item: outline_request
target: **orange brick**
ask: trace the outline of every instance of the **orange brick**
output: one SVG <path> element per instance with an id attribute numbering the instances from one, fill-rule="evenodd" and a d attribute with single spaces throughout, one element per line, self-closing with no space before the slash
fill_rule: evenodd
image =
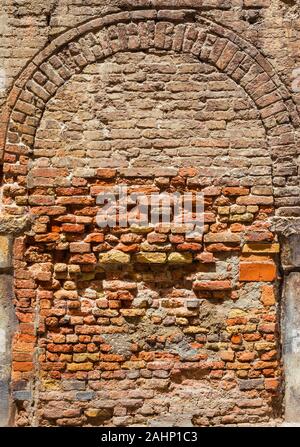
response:
<path id="1" fill-rule="evenodd" d="M 33 358 L 33 354 L 31 353 L 24 353 L 16 352 L 14 353 L 13 354 L 13 360 L 16 362 L 32 362 Z"/>
<path id="2" fill-rule="evenodd" d="M 231 342 L 234 344 L 240 344 L 242 343 L 242 339 L 241 335 L 237 334 L 233 335 L 231 338 Z"/>
<path id="3" fill-rule="evenodd" d="M 272 286 L 264 285 L 266 286 L 262 286 L 261 292 L 262 291 L 261 295 L 261 299 L 262 303 L 266 306 L 271 306 L 275 304 L 275 300 L 274 287 Z"/>
<path id="4" fill-rule="evenodd" d="M 234 357 L 235 355 L 234 351 L 224 351 L 220 352 L 220 358 L 224 361 L 230 361 L 230 362 L 234 361 Z"/>
<path id="5" fill-rule="evenodd" d="M 275 378 L 267 378 L 269 379 L 265 379 L 265 386 L 266 390 L 275 391 L 278 389 L 279 385 L 279 380 Z"/>
<path id="6" fill-rule="evenodd" d="M 115 177 L 117 173 L 116 169 L 106 168 L 99 168 L 97 171 L 97 176 L 103 179 L 111 179 Z"/>
<path id="7" fill-rule="evenodd" d="M 224 195 L 241 196 L 248 195 L 249 193 L 249 188 L 239 187 L 225 187 L 222 192 L 223 192 Z"/>
<path id="8" fill-rule="evenodd" d="M 90 243 L 88 242 L 93 242 L 100 243 L 104 242 L 104 234 L 102 233 L 90 233 L 84 240 L 84 241 Z"/>
<path id="9" fill-rule="evenodd" d="M 181 168 L 179 171 L 179 175 L 185 177 L 193 177 L 197 175 L 198 171 L 196 168 Z"/>
<path id="10" fill-rule="evenodd" d="M 250 362 L 255 359 L 255 352 L 246 351 L 244 352 L 238 353 L 237 356 L 238 361 L 243 362 Z"/>
<path id="11" fill-rule="evenodd" d="M 31 371 L 33 368 L 33 363 L 31 362 L 15 362 L 17 361 L 13 362 L 13 370 L 16 371 L 23 371 L 23 372 L 27 371 Z"/>
<path id="12" fill-rule="evenodd" d="M 274 281 L 276 278 L 276 265 L 273 263 L 261 263 L 258 262 L 254 263 L 240 263 L 240 281 Z"/>
<path id="13" fill-rule="evenodd" d="M 232 232 L 240 232 L 244 231 L 245 227 L 244 225 L 237 223 L 235 223 L 230 226 L 231 233 Z"/>
<path id="14" fill-rule="evenodd" d="M 229 290 L 232 288 L 231 281 L 227 280 L 223 280 L 225 281 L 196 281 L 193 286 L 195 290 Z"/>

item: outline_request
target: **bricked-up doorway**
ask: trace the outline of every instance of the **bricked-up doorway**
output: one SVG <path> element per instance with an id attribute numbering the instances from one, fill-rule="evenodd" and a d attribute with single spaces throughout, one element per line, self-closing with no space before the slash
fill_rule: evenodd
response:
<path id="1" fill-rule="evenodd" d="M 15 239 L 14 257 L 15 279 L 15 307 L 19 325 L 13 341 L 12 388 L 16 409 L 15 424 L 20 425 L 131 425 L 138 423 L 152 425 L 217 425 L 247 423 L 269 423 L 281 416 L 281 378 L 278 324 L 279 243 L 271 222 L 274 215 L 291 216 L 294 208 L 284 207 L 285 185 L 274 185 L 274 176 L 284 170 L 286 182 L 297 181 L 297 162 L 283 156 L 283 149 L 293 156 L 296 152 L 294 133 L 297 117 L 290 96 L 271 66 L 257 49 L 232 32 L 189 11 L 149 11 L 119 12 L 91 21 L 59 37 L 33 60 L 15 84 L 7 104 L 3 200 L 5 212 L 15 216 L 27 214 L 32 222 L 29 231 Z M 182 228 L 152 228 L 100 231 L 95 224 L 97 194 L 125 182 L 132 191 L 202 191 L 205 196 L 205 233 L 203 239 L 186 240 Z"/>

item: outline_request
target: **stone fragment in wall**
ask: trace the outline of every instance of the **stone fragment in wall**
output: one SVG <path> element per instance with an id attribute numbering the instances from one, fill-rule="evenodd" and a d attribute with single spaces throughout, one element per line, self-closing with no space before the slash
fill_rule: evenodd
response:
<path id="1" fill-rule="evenodd" d="M 123 363 L 122 366 L 123 369 L 130 369 L 128 370 L 135 369 L 140 369 L 145 368 L 146 364 L 146 362 L 142 360 L 138 360 L 136 361 L 128 361 Z"/>
<path id="2" fill-rule="evenodd" d="M 143 251 L 148 252 L 166 252 L 171 250 L 172 249 L 172 245 L 167 243 L 155 244 L 151 244 L 146 241 L 140 245 L 140 249 Z"/>
<path id="3" fill-rule="evenodd" d="M 243 205 L 239 205 L 235 204 L 229 207 L 232 215 L 235 214 L 244 214 L 248 212 L 250 213 L 254 213 L 253 212 L 249 210 L 255 210 L 256 213 L 259 209 L 260 208 L 256 205 L 249 205 L 247 206 Z"/>
<path id="4" fill-rule="evenodd" d="M 74 353 L 73 356 L 73 361 L 76 363 L 83 363 L 87 361 L 95 362 L 99 361 L 99 353 Z"/>
<path id="5" fill-rule="evenodd" d="M 80 266 L 75 264 L 69 264 L 68 267 L 68 272 L 71 274 L 79 274 L 81 271 Z"/>
<path id="6" fill-rule="evenodd" d="M 259 351 L 270 351 L 274 349 L 276 349 L 276 344 L 274 342 L 260 341 L 261 342 L 256 342 L 254 345 L 255 350 Z"/>
<path id="7" fill-rule="evenodd" d="M 27 215 L 19 216 L 15 216 L 7 214 L 1 213 L 0 220 L 0 234 L 19 234 L 29 229 L 30 225 L 32 221 L 33 220 L 31 216 Z"/>
<path id="8" fill-rule="evenodd" d="M 127 254 L 121 251 L 117 250 L 111 250 L 105 253 L 101 253 L 99 256 L 99 262 L 103 264 L 128 264 L 130 261 L 130 256 Z"/>
<path id="9" fill-rule="evenodd" d="M 54 271 L 57 273 L 62 273 L 67 272 L 68 268 L 68 265 L 64 263 L 56 263 L 54 267 Z"/>
<path id="10" fill-rule="evenodd" d="M 183 333 L 188 334 L 196 334 L 207 333 L 207 329 L 203 327 L 199 326 L 193 326 L 191 325 L 186 328 L 183 329 Z"/>
<path id="11" fill-rule="evenodd" d="M 133 233 L 142 234 L 146 234 L 152 232 L 154 228 L 152 227 L 154 226 L 141 226 L 133 224 L 133 225 L 130 226 L 130 231 Z"/>
<path id="12" fill-rule="evenodd" d="M 89 418 L 95 418 L 95 419 L 99 417 L 100 416 L 101 416 L 103 410 L 91 408 L 88 409 L 84 411 L 85 415 Z"/>
<path id="13" fill-rule="evenodd" d="M 86 363 L 68 363 L 67 366 L 67 370 L 71 372 L 84 371 L 88 371 L 93 370 L 94 366 L 93 363 L 89 362 L 84 362 Z"/>
<path id="14" fill-rule="evenodd" d="M 160 264 L 165 263 L 167 259 L 167 255 L 165 253 L 149 252 L 141 252 L 134 255 L 133 260 L 138 263 L 139 263 Z"/>
<path id="15" fill-rule="evenodd" d="M 229 215 L 230 213 L 230 207 L 228 206 L 219 206 L 218 209 L 218 214 L 223 215 Z"/>
<path id="16" fill-rule="evenodd" d="M 254 218 L 254 215 L 251 213 L 245 213 L 243 214 L 238 214 L 230 215 L 229 220 L 231 222 L 252 222 Z"/>
<path id="17" fill-rule="evenodd" d="M 225 329 L 228 333 L 233 334 L 248 333 L 252 333 L 256 331 L 257 327 L 257 325 L 255 324 L 243 324 L 245 325 L 239 324 L 241 325 L 229 326 Z"/>
<path id="18" fill-rule="evenodd" d="M 170 253 L 168 257 L 168 263 L 173 264 L 189 264 L 193 262 L 193 255 L 190 253 L 184 253 L 172 252 L 174 253 Z"/>
<path id="19" fill-rule="evenodd" d="M 199 307 L 200 305 L 200 300 L 198 299 L 191 299 L 193 300 L 188 300 L 186 301 L 186 305 L 188 309 L 195 309 Z"/>

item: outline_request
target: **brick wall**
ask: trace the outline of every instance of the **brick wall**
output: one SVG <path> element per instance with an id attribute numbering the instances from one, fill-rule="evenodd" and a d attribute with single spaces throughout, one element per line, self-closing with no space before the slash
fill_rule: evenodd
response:
<path id="1" fill-rule="evenodd" d="M 298 59 L 292 22 L 297 20 L 297 10 L 279 1 L 271 6 L 269 1 L 173 2 L 166 11 L 164 2 L 116 2 L 73 4 L 65 0 L 32 12 L 35 1 L 17 8 L 6 2 L 7 37 L 3 36 L 3 46 L 12 45 L 12 53 L 8 55 L 7 88 L 15 82 L 8 95 L 4 90 L 2 126 L 4 156 L 2 202 L 3 215 L 16 221 L 27 215 L 31 225 L 14 237 L 14 311 L 19 322 L 12 343 L 11 395 L 15 408 L 15 425 L 177 425 L 274 424 L 282 417 L 283 386 L 280 335 L 280 243 L 272 224 L 274 216 L 293 217 L 299 215 L 297 94 L 291 94 L 292 70 Z M 204 236 L 189 236 L 181 224 L 101 229 L 95 220 L 100 207 L 95 198 L 102 192 L 112 192 L 122 183 L 132 192 L 204 193 Z M 20 41 L 26 41 L 31 51 L 14 54 Z M 20 23 L 33 34 L 16 36 Z M 273 30 L 275 16 L 285 37 Z M 18 66 L 26 68 L 19 77 Z"/>

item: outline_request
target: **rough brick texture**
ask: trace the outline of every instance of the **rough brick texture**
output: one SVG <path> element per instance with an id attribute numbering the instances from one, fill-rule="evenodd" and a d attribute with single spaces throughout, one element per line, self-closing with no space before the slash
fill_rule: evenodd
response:
<path id="1" fill-rule="evenodd" d="M 17 7 L 13 1 L 5 2 L 3 46 L 5 75 L 1 132 L 3 159 L 2 210 L 7 219 L 29 216 L 29 228 L 19 219 L 21 228 L 14 238 L 14 308 L 18 323 L 12 342 L 11 395 L 15 408 L 15 424 L 19 426 L 114 425 L 118 426 L 274 424 L 282 417 L 282 371 L 278 304 L 280 293 L 279 241 L 272 225 L 273 216 L 296 217 L 300 214 L 297 148 L 299 95 L 292 91 L 292 72 L 298 57 L 295 35 L 284 20 L 296 11 L 284 2 L 254 1 L 95 1 L 73 2 L 65 0 L 45 4 L 32 0 Z M 119 184 L 126 184 L 130 192 L 203 192 L 205 201 L 204 236 L 188 237 L 180 225 L 100 229 L 95 220 L 100 207 L 95 198 L 102 192 L 113 192 Z M 20 34 L 17 28 L 26 26 L 27 34 Z"/>

